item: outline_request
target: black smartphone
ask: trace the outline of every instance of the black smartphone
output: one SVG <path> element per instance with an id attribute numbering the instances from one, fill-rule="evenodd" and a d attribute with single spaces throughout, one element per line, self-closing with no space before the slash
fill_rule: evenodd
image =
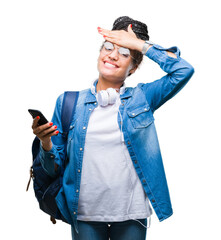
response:
<path id="1" fill-rule="evenodd" d="M 40 118 L 38 122 L 38 125 L 42 125 L 48 123 L 48 121 L 45 117 L 39 110 L 29 109 L 28 108 L 28 112 L 32 115 L 33 119 L 37 117 L 38 115 Z"/>

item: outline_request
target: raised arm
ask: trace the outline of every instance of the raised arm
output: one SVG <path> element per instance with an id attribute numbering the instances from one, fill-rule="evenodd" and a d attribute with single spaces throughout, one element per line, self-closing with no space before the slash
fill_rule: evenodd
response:
<path id="1" fill-rule="evenodd" d="M 154 111 L 171 98 L 182 89 L 192 76 L 194 72 L 194 68 L 186 61 L 180 57 L 180 51 L 177 47 L 165 48 L 158 45 L 154 45 L 147 51 L 146 56 L 157 63 L 161 68 L 161 69 L 167 73 L 164 77 L 151 83 L 141 84 L 140 85 L 145 94 L 152 111 Z M 176 57 L 175 59 L 174 54 Z"/>
<path id="2" fill-rule="evenodd" d="M 180 51 L 177 47 L 165 48 L 155 44 L 148 46 L 147 51 L 145 55 L 160 65 L 161 69 L 167 73 L 164 77 L 151 83 L 141 84 L 137 85 L 144 91 L 144 93 L 153 112 L 157 109 L 168 100 L 181 90 L 184 86 L 190 79 L 194 72 L 194 68 L 190 64 L 180 57 Z M 121 46 L 142 52 L 145 41 L 137 38 L 130 25 L 129 24 L 127 31 L 122 30 L 114 31 L 98 28 L 99 33 L 103 35 L 105 39 Z"/>

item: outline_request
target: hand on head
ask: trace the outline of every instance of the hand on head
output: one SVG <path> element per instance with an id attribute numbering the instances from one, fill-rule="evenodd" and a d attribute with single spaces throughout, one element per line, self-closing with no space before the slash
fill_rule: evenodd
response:
<path id="1" fill-rule="evenodd" d="M 138 39 L 136 35 L 132 29 L 132 24 L 128 25 L 127 31 L 123 30 L 109 30 L 98 27 L 98 30 L 99 34 L 103 35 L 103 36 L 105 39 L 106 40 L 123 47 L 128 48 L 134 50 L 141 51 L 144 43 L 144 40 Z"/>

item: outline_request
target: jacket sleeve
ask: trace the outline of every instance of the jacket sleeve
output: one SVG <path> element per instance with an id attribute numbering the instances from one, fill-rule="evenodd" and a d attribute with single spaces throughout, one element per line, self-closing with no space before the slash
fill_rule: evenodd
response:
<path id="1" fill-rule="evenodd" d="M 158 45 L 154 45 L 147 50 L 146 56 L 157 63 L 161 68 L 161 69 L 167 73 L 164 77 L 151 83 L 141 84 L 141 88 L 144 92 L 148 102 L 153 112 L 175 95 L 182 89 L 192 76 L 194 72 L 194 68 L 190 64 L 180 57 L 180 50 L 176 47 L 167 48 L 163 48 Z M 170 57 L 166 51 L 172 52 L 176 54 L 177 58 Z"/>
<path id="2" fill-rule="evenodd" d="M 52 177 L 55 177 L 59 172 L 63 162 L 65 159 L 66 148 L 66 144 L 62 136 L 61 112 L 63 99 L 63 94 L 58 97 L 52 119 L 53 124 L 57 126 L 57 131 L 58 129 L 59 133 L 57 136 L 53 136 L 52 139 L 52 143 L 53 145 L 51 150 L 49 151 L 45 151 L 40 145 L 40 159 L 42 166 L 48 175 Z M 58 167 L 55 171 L 55 163 Z"/>

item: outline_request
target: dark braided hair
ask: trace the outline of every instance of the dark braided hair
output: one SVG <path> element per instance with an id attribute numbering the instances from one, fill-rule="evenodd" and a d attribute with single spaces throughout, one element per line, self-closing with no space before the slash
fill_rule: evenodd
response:
<path id="1" fill-rule="evenodd" d="M 147 25 L 139 21 L 133 19 L 127 16 L 121 16 L 114 21 L 113 25 L 112 30 L 123 30 L 127 31 L 128 25 L 132 24 L 132 29 L 138 38 L 147 41 L 145 40 L 149 40 Z M 138 65 L 142 62 L 143 58 L 143 54 L 141 52 L 134 50 L 132 54 L 133 54 L 134 59 L 133 60 L 133 64 L 136 65 L 136 64 Z"/>

